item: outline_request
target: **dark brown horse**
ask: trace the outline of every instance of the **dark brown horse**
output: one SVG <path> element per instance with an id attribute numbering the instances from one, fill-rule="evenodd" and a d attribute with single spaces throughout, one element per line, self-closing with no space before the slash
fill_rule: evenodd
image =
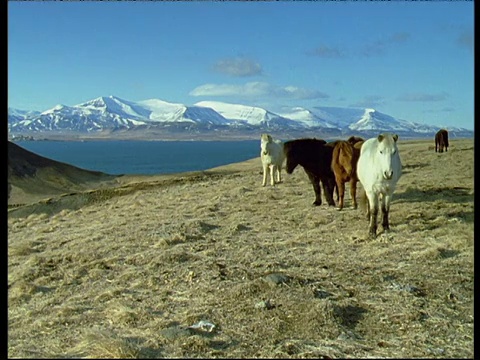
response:
<path id="1" fill-rule="evenodd" d="M 321 180 L 327 203 L 331 206 L 335 206 L 335 202 L 333 198 L 333 194 L 335 185 L 335 177 L 331 167 L 334 146 L 329 145 L 322 139 L 309 138 L 286 141 L 284 144 L 284 152 L 286 160 L 286 170 L 287 174 L 291 174 L 298 165 L 302 166 L 312 185 L 315 193 L 315 200 L 312 205 L 318 206 L 322 204 L 320 182 Z"/>
<path id="2" fill-rule="evenodd" d="M 346 141 L 340 140 L 336 141 L 334 147 L 331 166 L 335 176 L 337 193 L 338 210 L 342 210 L 344 205 L 345 182 L 349 182 L 350 186 L 350 192 L 352 204 L 352 208 L 357 209 L 356 192 L 358 179 L 356 169 L 361 147 L 363 143 L 363 139 L 359 138 L 354 143 L 350 142 L 351 138 Z"/>
<path id="3" fill-rule="evenodd" d="M 448 151 L 449 144 L 448 137 L 448 131 L 444 129 L 441 129 L 436 133 L 435 138 L 435 152 L 440 152 L 441 154 L 445 148 L 445 151 Z"/>

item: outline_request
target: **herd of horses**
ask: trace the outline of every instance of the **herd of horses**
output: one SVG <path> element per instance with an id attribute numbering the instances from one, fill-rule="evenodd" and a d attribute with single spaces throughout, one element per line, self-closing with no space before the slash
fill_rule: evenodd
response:
<path id="1" fill-rule="evenodd" d="M 322 204 L 322 187 L 328 206 L 336 206 L 334 195 L 336 191 L 337 209 L 341 211 L 344 207 L 345 184 L 349 182 L 351 203 L 353 209 L 357 209 L 356 191 L 359 180 L 363 187 L 362 199 L 367 205 L 366 213 L 369 223 L 368 234 L 370 238 L 375 238 L 377 234 L 377 221 L 379 210 L 382 215 L 382 225 L 384 232 L 389 232 L 389 219 L 390 203 L 398 181 L 402 174 L 402 165 L 397 147 L 398 135 L 387 132 L 366 140 L 360 137 L 352 136 L 345 140 L 339 140 L 328 142 L 322 139 L 310 138 L 295 139 L 284 142 L 273 138 L 268 134 L 261 134 L 261 158 L 263 169 L 263 177 L 262 186 L 266 186 L 269 174 L 271 186 L 281 182 L 281 172 L 284 160 L 286 173 L 291 175 L 297 166 L 301 166 L 307 175 L 313 188 L 315 195 L 313 205 L 318 206 Z M 436 151 L 442 152 L 448 148 L 448 130 L 442 129 L 435 136 Z"/>

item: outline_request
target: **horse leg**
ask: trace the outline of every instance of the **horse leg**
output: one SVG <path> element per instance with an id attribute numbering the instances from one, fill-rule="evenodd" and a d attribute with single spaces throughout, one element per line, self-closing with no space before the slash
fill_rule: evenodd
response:
<path id="1" fill-rule="evenodd" d="M 357 209 L 356 192 L 357 184 L 357 180 L 353 178 L 351 178 L 350 181 L 350 192 L 352 204 L 351 208 L 352 207 L 353 209 Z"/>
<path id="2" fill-rule="evenodd" d="M 336 205 L 334 199 L 333 200 L 333 195 L 336 184 L 335 177 L 328 177 L 322 179 L 322 186 L 324 190 L 326 199 L 329 206 L 334 206 Z"/>
<path id="3" fill-rule="evenodd" d="M 381 203 L 382 219 L 382 226 L 384 230 L 384 232 L 388 232 L 390 230 L 389 223 L 389 211 L 391 195 L 385 195 L 383 196 L 382 197 Z"/>
<path id="4" fill-rule="evenodd" d="M 268 165 L 265 165 L 264 163 L 263 168 L 263 177 L 262 186 L 266 186 L 267 176 L 268 169 Z"/>
<path id="5" fill-rule="evenodd" d="M 338 202 L 338 206 L 337 208 L 339 211 L 343 209 L 344 203 L 345 183 L 338 177 L 336 177 L 337 198 Z"/>
<path id="6" fill-rule="evenodd" d="M 369 200 L 366 192 L 363 188 L 360 193 L 360 199 L 362 206 L 365 210 L 365 215 L 368 222 L 370 218 L 370 205 Z"/>
<path id="7" fill-rule="evenodd" d="M 281 181 L 281 166 L 277 166 L 277 182 L 280 183 Z"/>
<path id="8" fill-rule="evenodd" d="M 377 227 L 378 205 L 378 196 L 375 192 L 371 191 L 367 191 L 367 195 L 369 203 L 369 237 L 372 238 L 376 238 Z"/>
<path id="9" fill-rule="evenodd" d="M 275 182 L 274 178 L 276 170 L 276 166 L 272 164 L 269 166 L 270 170 L 270 178 L 271 186 L 275 186 Z"/>
<path id="10" fill-rule="evenodd" d="M 315 200 L 313 203 L 314 206 L 318 206 L 322 204 L 321 193 L 320 183 L 320 179 L 316 176 L 310 173 L 308 173 L 308 176 L 311 183 L 313 187 L 315 194 Z"/>

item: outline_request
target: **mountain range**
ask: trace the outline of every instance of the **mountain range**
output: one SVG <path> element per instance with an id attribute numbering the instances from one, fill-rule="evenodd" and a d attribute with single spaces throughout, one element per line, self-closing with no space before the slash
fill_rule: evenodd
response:
<path id="1" fill-rule="evenodd" d="M 316 106 L 311 108 L 293 107 L 281 113 L 276 113 L 260 107 L 212 101 L 201 101 L 191 106 L 154 99 L 139 101 L 129 101 L 113 96 L 97 98 L 75 106 L 58 105 L 46 111 L 30 111 L 8 108 L 8 129 L 10 139 L 21 136 L 46 137 L 50 135 L 74 135 L 79 137 L 136 138 L 152 139 L 168 135 L 175 137 L 199 135 L 209 136 L 258 137 L 258 132 L 270 132 L 274 134 L 281 134 L 285 137 L 308 136 L 314 132 L 315 136 L 334 137 L 345 135 L 371 136 L 384 131 L 391 131 L 405 137 L 422 137 L 431 136 L 439 130 L 441 126 L 430 126 L 396 118 L 371 108 L 351 108 Z M 448 127 L 447 129 L 453 137 L 473 137 L 473 131 L 462 128 Z"/>

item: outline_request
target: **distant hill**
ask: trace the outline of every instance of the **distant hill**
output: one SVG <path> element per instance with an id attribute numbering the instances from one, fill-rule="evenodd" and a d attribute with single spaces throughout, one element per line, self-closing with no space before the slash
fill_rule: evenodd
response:
<path id="1" fill-rule="evenodd" d="M 294 134 L 298 136 L 307 136 L 314 133 L 317 137 L 360 135 L 365 137 L 374 136 L 380 132 L 387 131 L 395 132 L 404 138 L 411 137 L 430 137 L 439 130 L 442 126 L 430 126 L 396 118 L 371 108 L 349 108 L 318 106 L 310 108 L 293 107 L 279 114 L 259 107 L 213 101 L 202 101 L 190 106 L 153 99 L 134 102 L 113 96 L 97 98 L 75 106 L 58 105 L 43 112 L 30 112 L 9 108 L 8 126 L 9 134 L 12 139 L 16 136 L 32 136 L 44 138 L 52 138 L 56 135 L 67 135 L 77 137 L 97 137 L 113 139 L 164 139 L 165 137 L 182 139 L 186 137 L 210 139 L 217 136 L 235 138 L 257 138 L 260 132 L 274 132 L 278 134 Z M 473 137 L 473 131 L 461 128 L 448 127 L 451 137 Z"/>
<path id="2" fill-rule="evenodd" d="M 82 169 L 68 164 L 43 157 L 27 150 L 8 140 L 8 204 L 13 205 L 26 204 L 38 201 L 56 194 L 61 194 L 82 191 L 92 188 L 96 188 L 101 184 L 106 184 L 113 183 L 117 176 L 112 175 L 101 172 Z"/>

